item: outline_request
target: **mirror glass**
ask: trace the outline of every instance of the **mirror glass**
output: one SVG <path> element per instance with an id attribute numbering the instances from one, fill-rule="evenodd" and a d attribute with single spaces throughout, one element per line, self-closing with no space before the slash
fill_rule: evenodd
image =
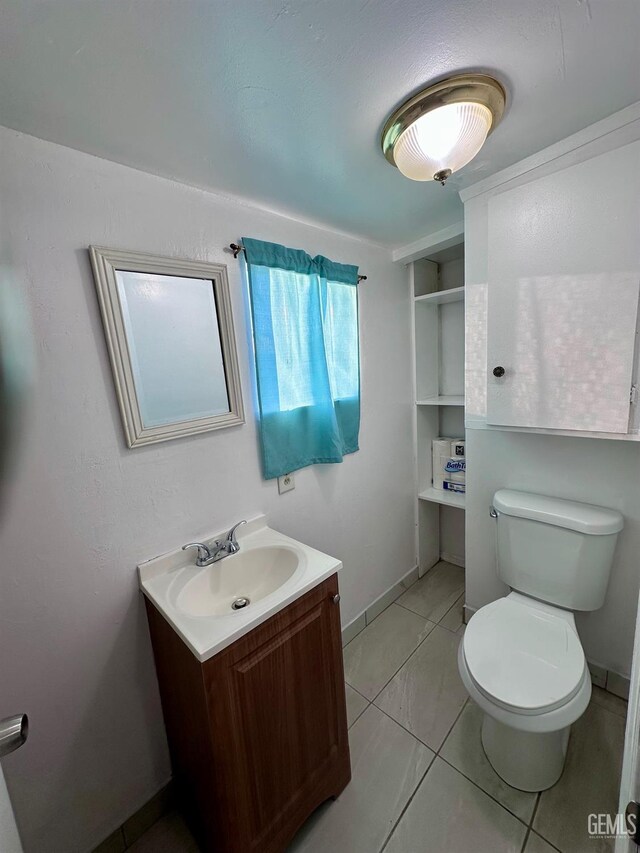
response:
<path id="1" fill-rule="evenodd" d="M 143 426 L 149 427 L 229 412 L 229 400 L 218 326 L 218 316 L 213 282 L 208 280 L 116 270 L 116 277 L 131 364 Z"/>

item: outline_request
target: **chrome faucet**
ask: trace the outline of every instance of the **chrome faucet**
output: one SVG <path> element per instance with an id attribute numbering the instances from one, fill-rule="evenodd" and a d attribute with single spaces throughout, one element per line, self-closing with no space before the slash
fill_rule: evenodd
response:
<path id="1" fill-rule="evenodd" d="M 203 543 L 189 543 L 182 546 L 182 550 L 193 548 L 197 548 L 196 566 L 201 567 L 207 566 L 239 551 L 240 547 L 236 539 L 235 532 L 240 525 L 248 523 L 243 519 L 232 527 L 223 539 L 217 540 L 211 548 L 207 545 Z"/>

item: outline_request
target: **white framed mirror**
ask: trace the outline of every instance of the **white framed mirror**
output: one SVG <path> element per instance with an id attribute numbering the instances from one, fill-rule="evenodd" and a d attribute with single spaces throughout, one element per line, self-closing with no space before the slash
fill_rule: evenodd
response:
<path id="1" fill-rule="evenodd" d="M 119 405 L 128 446 L 132 447 L 245 423 L 226 265 L 168 258 L 141 253 L 90 246 L 90 254 Z"/>

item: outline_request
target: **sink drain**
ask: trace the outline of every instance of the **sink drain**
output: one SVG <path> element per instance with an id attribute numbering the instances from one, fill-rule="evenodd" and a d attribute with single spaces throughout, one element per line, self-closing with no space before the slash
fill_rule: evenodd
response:
<path id="1" fill-rule="evenodd" d="M 232 604 L 231 606 L 233 610 L 237 610 L 242 609 L 246 607 L 250 604 L 250 599 L 246 597 L 238 597 Z"/>

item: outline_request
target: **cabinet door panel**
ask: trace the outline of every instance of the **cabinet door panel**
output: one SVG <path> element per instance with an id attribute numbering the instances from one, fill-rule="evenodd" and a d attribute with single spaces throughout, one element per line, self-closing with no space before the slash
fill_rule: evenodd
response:
<path id="1" fill-rule="evenodd" d="M 629 421 L 629 397 L 633 374 L 640 275 L 640 142 L 616 151 L 616 170 L 609 169 L 612 154 L 603 155 L 493 197 L 489 202 L 488 248 L 489 252 L 487 369 L 487 419 L 489 423 L 522 427 L 627 433 Z M 496 377 L 493 373 L 495 367 L 504 367 L 504 375 Z"/>
<path id="2" fill-rule="evenodd" d="M 242 742 L 240 750 L 251 789 L 251 815 L 254 838 L 261 837 L 313 780 L 317 773 L 322 773 L 337 751 L 338 727 L 335 711 L 336 702 L 328 698 L 334 693 L 325 611 L 329 605 L 323 602 L 288 629 L 237 664 L 230 673 L 233 699 L 241 726 L 238 732 Z"/>
<path id="3" fill-rule="evenodd" d="M 241 640 L 209 670 L 206 679 L 214 729 L 233 732 L 233 736 L 218 754 L 219 763 L 229 762 L 235 790 L 228 792 L 232 804 L 227 809 L 239 816 L 234 849 L 244 853 L 280 850 L 312 810 L 328 797 L 340 793 L 350 776 L 341 651 L 339 609 L 332 601 L 337 592 L 337 582 L 333 577 L 302 600 L 255 631 L 252 642 Z"/>

